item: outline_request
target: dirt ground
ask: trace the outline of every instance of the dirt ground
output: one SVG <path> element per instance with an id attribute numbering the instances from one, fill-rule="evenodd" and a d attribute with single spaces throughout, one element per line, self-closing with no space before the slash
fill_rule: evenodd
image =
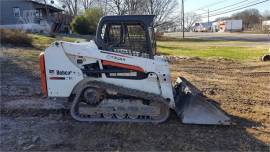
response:
<path id="1" fill-rule="evenodd" d="M 173 111 L 169 120 L 165 123 L 157 125 L 149 124 L 119 123 L 83 123 L 72 120 L 70 116 L 65 113 L 57 113 L 53 112 L 45 114 L 32 114 L 28 111 L 18 113 L 11 111 L 4 106 L 10 103 L 22 103 L 17 107 L 23 109 L 23 102 L 58 102 L 40 98 L 40 82 L 38 74 L 39 69 L 36 61 L 27 61 L 10 55 L 10 53 L 20 54 L 20 49 L 12 48 L 2 48 L 0 56 L 1 68 L 1 118 L 0 139 L 1 151 L 20 151 L 24 150 L 29 151 L 39 151 L 43 150 L 58 151 L 66 151 L 70 150 L 75 151 L 93 150 L 100 151 L 114 151 L 118 150 L 129 151 L 181 151 L 179 150 L 191 151 L 269 151 L 270 135 L 270 63 L 263 63 L 258 61 L 248 62 L 241 62 L 219 59 L 182 59 L 171 64 L 172 76 L 174 80 L 178 76 L 185 77 L 201 90 L 205 95 L 219 103 L 224 110 L 230 115 L 236 124 L 232 126 L 209 126 L 187 125 L 181 124 Z"/>

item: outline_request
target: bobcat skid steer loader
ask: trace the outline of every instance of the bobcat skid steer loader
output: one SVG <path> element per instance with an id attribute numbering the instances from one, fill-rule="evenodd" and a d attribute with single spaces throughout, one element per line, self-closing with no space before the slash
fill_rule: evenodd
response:
<path id="1" fill-rule="evenodd" d="M 90 122 L 144 122 L 161 123 L 168 119 L 171 109 L 175 110 L 178 116 L 183 123 L 192 124 L 226 125 L 230 124 L 230 118 L 217 107 L 206 101 L 190 83 L 183 78 L 178 78 L 173 86 L 171 80 L 169 66 L 163 57 L 155 55 L 156 46 L 153 25 L 154 15 L 143 15 L 139 16 L 106 16 L 101 19 L 97 28 L 95 41 L 91 41 L 86 43 L 74 43 L 59 41 L 52 44 L 40 55 L 41 77 L 43 94 L 48 97 L 68 97 L 72 100 L 70 112 L 73 118 L 79 121 Z"/>

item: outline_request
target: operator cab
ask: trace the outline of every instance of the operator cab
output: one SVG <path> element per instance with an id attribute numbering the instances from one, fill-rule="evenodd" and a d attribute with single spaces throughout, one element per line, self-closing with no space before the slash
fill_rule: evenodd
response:
<path id="1" fill-rule="evenodd" d="M 96 38 L 96 43 L 100 50 L 104 50 L 134 56 L 146 58 L 153 59 L 156 51 L 156 45 L 154 33 L 153 22 L 155 15 L 126 15 L 124 16 L 106 16 L 101 19 L 98 26 Z"/>

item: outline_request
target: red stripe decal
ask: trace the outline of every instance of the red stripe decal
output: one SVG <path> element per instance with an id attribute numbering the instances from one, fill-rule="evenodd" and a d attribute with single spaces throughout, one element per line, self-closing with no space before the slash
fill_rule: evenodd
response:
<path id="1" fill-rule="evenodd" d="M 50 80 L 65 80 L 65 77 L 50 77 Z"/>
<path id="2" fill-rule="evenodd" d="M 144 72 L 144 69 L 140 67 L 126 64 L 119 63 L 108 61 L 104 61 L 106 60 L 102 61 L 102 64 L 105 65 L 113 66 L 127 69 L 136 71 L 140 72 Z"/>

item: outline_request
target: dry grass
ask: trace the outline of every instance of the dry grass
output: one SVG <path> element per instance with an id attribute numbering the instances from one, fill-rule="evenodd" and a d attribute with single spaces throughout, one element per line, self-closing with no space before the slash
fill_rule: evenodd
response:
<path id="1" fill-rule="evenodd" d="M 52 43 L 55 41 L 60 41 L 75 42 L 79 40 L 83 41 L 85 39 L 78 38 L 74 38 L 63 36 L 52 36 L 37 34 L 32 34 L 17 30 L 1 29 L 0 28 L 1 36 L 0 34 L 1 45 L 13 46 L 20 47 L 31 47 L 35 49 L 42 50 L 46 48 Z"/>
<path id="2" fill-rule="evenodd" d="M 9 44 L 15 46 L 31 47 L 32 45 L 32 37 L 31 37 L 24 32 L 17 30 L 1 29 L 0 30 L 0 34 L 1 32 L 0 36 L 1 44 Z"/>
<path id="3" fill-rule="evenodd" d="M 75 42 L 79 40 L 80 40 L 80 39 L 68 37 L 58 36 L 50 36 L 35 34 L 29 34 L 29 36 L 31 36 L 33 40 L 33 43 L 32 43 L 35 48 L 42 50 L 46 48 L 52 43 L 56 41 L 60 41 Z"/>

